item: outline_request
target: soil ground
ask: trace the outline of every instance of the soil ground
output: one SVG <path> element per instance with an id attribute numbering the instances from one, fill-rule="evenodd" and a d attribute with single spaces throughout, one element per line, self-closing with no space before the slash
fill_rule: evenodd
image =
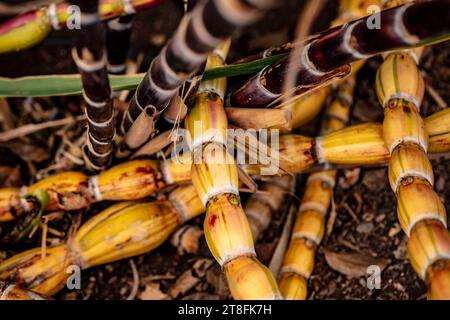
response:
<path id="1" fill-rule="evenodd" d="M 331 234 L 327 235 L 318 251 L 314 272 L 309 283 L 309 299 L 426 299 L 426 287 L 413 271 L 408 261 L 406 251 L 406 237 L 397 223 L 395 198 L 389 187 L 386 168 L 370 168 L 343 172 L 334 193 L 336 218 Z M 82 272 L 82 289 L 75 291 L 65 289 L 56 295 L 55 299 L 126 299 L 135 288 L 132 298 L 151 299 L 218 299 L 231 298 L 222 273 L 205 246 L 195 255 L 181 255 L 167 240 L 163 245 L 148 254 L 87 270 Z M 37 173 L 52 164 L 56 149 L 63 142 L 55 134 L 56 130 L 49 130 L 24 138 L 0 144 L 0 181 L 2 186 L 18 186 L 35 181 Z M 74 73 L 76 70 L 70 56 L 70 32 L 59 30 L 41 44 L 29 50 L 0 56 L 0 76 L 18 76 L 55 73 Z M 301 1 L 291 0 L 284 8 L 272 11 L 263 22 L 236 34 L 229 59 L 231 61 L 290 40 L 302 5 Z M 130 57 L 145 51 L 145 57 L 141 69 L 145 70 L 152 58 L 175 28 L 182 12 L 178 1 L 172 0 L 156 8 L 138 14 L 134 25 Z M 79 98 L 68 97 L 49 99 L 8 99 L 14 117 L 13 122 L 16 126 L 61 117 L 68 114 L 81 114 Z M 358 74 L 351 124 L 382 120 L 383 115 L 375 95 L 374 84 L 375 73 L 381 58 L 372 58 Z M 447 105 L 450 101 L 450 45 L 446 43 L 426 49 L 421 65 L 428 88 L 437 93 Z M 268 264 L 281 235 L 288 211 L 289 200 L 274 216 L 270 225 L 257 244 L 257 251 L 263 263 Z M 341 272 L 349 268 L 359 268 L 368 257 L 387 264 L 381 275 L 381 288 L 373 290 L 367 288 L 365 276 L 350 277 Z M 433 161 L 436 180 L 436 190 L 450 211 L 450 160 Z M 39 236 L 18 245 L 3 246 L 0 250 L 0 260 L 39 244 Z M 314 27 L 316 31 L 325 28 L 336 14 L 336 2 L 330 0 Z M 441 109 L 428 90 L 420 113 L 425 117 Z M 71 218 L 82 213 L 74 212 L 53 223 L 53 228 L 66 231 Z M 318 130 L 317 119 L 298 132 L 310 135 L 316 134 Z M 336 253 L 341 259 L 331 267 L 325 256 L 330 251 Z M 83 221 L 103 208 L 108 204 L 97 204 L 87 213 L 83 213 Z M 301 197 L 304 188 L 305 176 L 299 176 L 296 196 Z M 188 223 L 202 227 L 202 217 Z M 138 284 L 133 277 L 134 266 L 139 277 Z M 72 127 L 73 136 L 79 135 L 81 131 Z M 231 79 L 236 83 L 243 79 Z M 61 241 L 54 237 L 54 243 Z"/>

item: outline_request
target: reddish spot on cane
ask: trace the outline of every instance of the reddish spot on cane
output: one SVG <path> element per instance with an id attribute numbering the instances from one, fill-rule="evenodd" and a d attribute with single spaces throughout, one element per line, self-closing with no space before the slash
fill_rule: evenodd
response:
<path id="1" fill-rule="evenodd" d="M 216 215 L 212 215 L 209 219 L 209 224 L 211 227 L 215 227 L 214 226 L 217 220 L 217 216 Z"/>

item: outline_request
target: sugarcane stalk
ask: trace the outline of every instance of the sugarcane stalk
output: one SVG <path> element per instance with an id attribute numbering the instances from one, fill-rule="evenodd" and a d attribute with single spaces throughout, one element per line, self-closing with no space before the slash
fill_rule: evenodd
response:
<path id="1" fill-rule="evenodd" d="M 81 30 L 76 31 L 76 36 L 75 47 L 72 51 L 72 55 L 80 73 L 83 87 L 83 96 L 86 103 L 86 115 L 88 120 L 87 139 L 86 144 L 83 149 L 87 166 L 90 170 L 99 171 L 108 165 L 110 161 L 113 147 L 112 143 L 115 133 L 114 113 L 111 88 L 109 82 L 107 68 L 107 60 L 105 44 L 105 31 L 98 14 L 98 0 L 90 0 L 88 1 L 72 1 L 73 4 L 79 6 L 81 14 Z"/>
<path id="2" fill-rule="evenodd" d="M 365 17 L 323 33 L 312 37 L 303 48 L 300 61 L 298 61 L 298 69 L 295 92 L 297 94 L 303 94 L 334 79 L 347 75 L 350 71 L 349 63 L 367 58 L 383 52 L 406 48 L 416 47 L 447 40 L 450 36 L 450 28 L 447 22 L 447 18 L 450 14 L 450 2 L 443 0 L 408 3 L 395 8 L 385 10 L 380 13 L 380 28 L 368 28 L 368 22 L 371 17 Z M 282 96 L 283 81 L 288 63 L 288 58 L 284 58 L 271 66 L 264 69 L 247 82 L 231 95 L 231 104 L 235 107 L 261 107 L 277 102 Z"/>
<path id="3" fill-rule="evenodd" d="M 164 171 L 168 178 L 161 172 L 163 164 L 154 160 L 133 160 L 115 166 L 97 175 L 87 176 L 78 172 L 65 172 L 54 175 L 37 182 L 27 187 L 17 188 L 6 188 L 0 189 L 0 222 L 10 221 L 37 208 L 37 203 L 28 199 L 21 199 L 21 195 L 32 194 L 39 191 L 48 193 L 49 200 L 45 208 L 48 211 L 60 210 L 67 211 L 85 208 L 95 202 L 106 200 L 135 200 L 149 196 L 168 184 L 182 181 L 175 178 L 183 176 L 180 171 L 185 169 L 188 173 L 191 169 L 181 166 L 181 170 L 176 164 L 165 166 Z"/>
<path id="4" fill-rule="evenodd" d="M 239 0 L 231 1 L 206 0 L 197 2 L 190 12 L 184 16 L 175 34 L 151 64 L 149 69 L 130 102 L 129 108 L 123 120 L 123 132 L 127 133 L 146 105 L 152 105 L 159 111 L 163 110 L 167 103 L 178 91 L 181 85 L 195 73 L 204 63 L 208 55 L 218 46 L 220 42 L 229 37 L 236 28 L 247 25 L 259 19 L 265 11 L 272 6 L 275 1 L 271 0 L 257 1 L 250 1 Z"/>
<path id="5" fill-rule="evenodd" d="M 433 169 L 427 157 L 429 137 L 425 124 L 419 113 L 424 94 L 424 82 L 421 72 L 417 65 L 420 54 L 409 51 L 399 51 L 391 53 L 387 56 L 377 72 L 376 84 L 377 94 L 381 105 L 384 109 L 383 136 L 387 148 L 391 156 L 388 173 L 390 185 L 397 198 L 397 215 L 403 230 L 409 237 L 407 246 L 409 258 L 415 271 L 428 284 L 428 299 L 450 299 L 450 235 L 447 229 L 447 217 L 443 203 L 433 188 L 434 182 Z"/>
<path id="6" fill-rule="evenodd" d="M 290 243 L 284 257 L 278 281 L 281 293 L 286 299 L 295 300 L 305 300 L 307 297 L 307 282 L 313 271 L 316 251 L 322 240 L 324 235 L 326 217 L 333 193 L 333 189 L 336 183 L 337 171 L 322 171 L 310 175 L 307 180 L 306 187 L 300 207 L 298 211 L 291 237 Z M 330 103 L 325 112 L 325 118 L 322 125 L 321 133 L 325 134 L 345 127 L 349 117 L 355 79 L 355 75 L 349 78 L 339 86 L 337 98 Z"/>
<path id="7" fill-rule="evenodd" d="M 68 27 L 68 22 L 71 18 L 70 2 L 64 1 L 44 6 L 36 10 L 24 13 L 0 25 L 0 54 L 29 48 L 37 44 L 47 37 L 51 30 L 57 30 Z M 100 6 L 99 11 L 101 20 L 109 20 L 120 16 L 134 13 L 154 6 L 162 2 L 162 0 L 100 0 Z"/>
<path id="8" fill-rule="evenodd" d="M 76 265 L 83 269 L 127 258 L 149 252 L 157 247 L 166 240 L 176 227 L 188 220 L 195 217 L 204 212 L 205 208 L 195 192 L 193 185 L 180 186 L 169 195 L 167 200 L 158 200 L 151 202 L 124 202 L 113 205 L 99 213 L 82 225 L 66 243 L 47 249 L 45 257 L 41 256 L 41 248 L 32 249 L 14 256 L 0 263 L 0 280 L 13 284 L 20 284 L 23 288 L 32 290 L 38 293 L 51 296 L 64 287 L 70 274 L 66 271 L 69 266 Z"/>
<path id="9" fill-rule="evenodd" d="M 12 284 L 8 284 L 0 280 L 0 300 L 49 300 L 50 298 L 32 291 L 24 289 L 16 285 Z"/>
<path id="10" fill-rule="evenodd" d="M 250 226 L 240 202 L 238 176 L 236 164 L 226 148 L 227 119 L 223 104 L 223 99 L 226 83 L 226 78 L 202 82 L 198 91 L 195 104 L 186 119 L 185 126 L 190 133 L 193 162 L 192 167 L 192 182 L 206 208 L 206 215 L 204 225 L 205 238 L 212 254 L 223 269 L 232 295 L 234 299 L 279 299 L 279 292 L 275 280 L 269 270 L 257 260 Z M 224 57 L 213 55 L 208 59 L 206 68 L 216 64 L 217 59 L 222 59 L 222 65 Z"/>

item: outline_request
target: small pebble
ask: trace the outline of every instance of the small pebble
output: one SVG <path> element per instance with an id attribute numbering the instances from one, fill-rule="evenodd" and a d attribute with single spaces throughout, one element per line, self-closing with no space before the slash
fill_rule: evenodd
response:
<path id="1" fill-rule="evenodd" d="M 398 234 L 401 230 L 401 228 L 399 224 L 395 224 L 394 227 L 391 228 L 388 233 L 389 237 L 393 237 Z"/>
<path id="2" fill-rule="evenodd" d="M 364 213 L 362 217 L 366 222 L 370 222 L 371 221 L 375 218 L 375 214 L 371 212 L 366 212 L 368 213 Z"/>
<path id="3" fill-rule="evenodd" d="M 370 233 L 374 228 L 374 224 L 371 222 L 363 222 L 358 225 L 356 229 L 358 233 L 365 234 Z"/>
<path id="4" fill-rule="evenodd" d="M 436 188 L 436 190 L 440 192 L 444 190 L 445 186 L 445 180 L 441 175 L 437 180 L 435 184 Z"/>

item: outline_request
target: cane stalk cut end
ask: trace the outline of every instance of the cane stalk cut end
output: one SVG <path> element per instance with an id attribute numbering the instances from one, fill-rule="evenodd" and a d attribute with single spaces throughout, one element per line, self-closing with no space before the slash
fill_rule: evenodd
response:
<path id="1" fill-rule="evenodd" d="M 27 289 L 31 289 L 36 292 L 47 295 L 51 295 L 55 293 L 65 286 L 69 275 L 67 271 L 67 267 L 75 262 L 68 248 L 64 245 L 47 248 L 45 257 L 42 257 L 41 248 L 29 250 L 12 257 L 0 263 L 0 280 L 13 283 Z"/>

